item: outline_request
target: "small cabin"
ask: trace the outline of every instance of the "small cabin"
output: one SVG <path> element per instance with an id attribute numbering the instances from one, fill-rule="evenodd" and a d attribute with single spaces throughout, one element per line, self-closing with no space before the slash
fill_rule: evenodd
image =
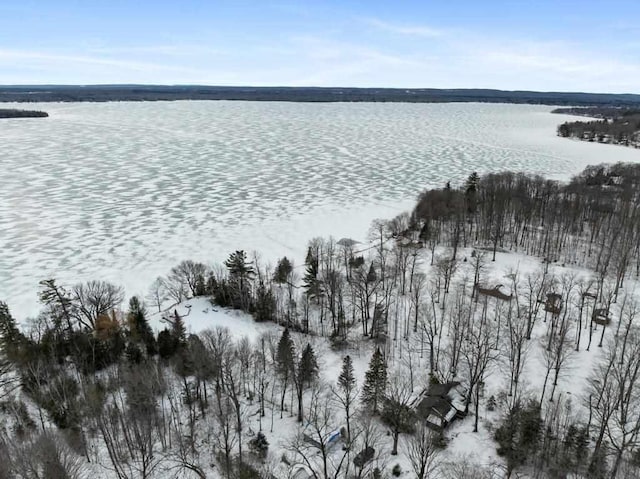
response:
<path id="1" fill-rule="evenodd" d="M 544 310 L 553 314 L 554 315 L 559 315 L 562 310 L 562 297 L 560 294 L 551 292 L 547 294 L 545 303 Z"/>
<path id="2" fill-rule="evenodd" d="M 611 320 L 609 315 L 609 311 L 605 308 L 596 308 L 593 312 L 592 317 L 592 321 L 597 324 L 605 326 L 610 324 Z"/>
<path id="3" fill-rule="evenodd" d="M 490 288 L 484 287 L 476 282 L 475 287 L 478 294 L 479 294 L 496 298 L 500 300 L 506 301 L 510 301 L 514 298 L 512 293 L 508 295 L 501 290 L 502 286 L 501 284 L 494 286 L 496 287 Z"/>
<path id="4" fill-rule="evenodd" d="M 457 418 L 462 418 L 465 414 L 465 398 L 464 391 L 459 382 L 454 381 L 449 383 L 432 385 L 417 398 L 415 408 L 418 417 L 425 421 L 425 425 L 430 428 L 437 431 L 442 431 L 452 422 Z"/>

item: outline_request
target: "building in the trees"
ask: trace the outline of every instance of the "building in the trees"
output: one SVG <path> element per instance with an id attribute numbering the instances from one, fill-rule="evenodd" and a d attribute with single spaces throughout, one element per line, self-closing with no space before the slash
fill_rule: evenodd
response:
<path id="1" fill-rule="evenodd" d="M 433 384 L 426 390 L 421 393 L 414 403 L 417 415 L 424 421 L 426 426 L 437 431 L 442 431 L 453 421 L 457 418 L 461 418 L 465 416 L 464 391 L 459 382 L 455 381 L 442 384 Z"/>
<path id="2" fill-rule="evenodd" d="M 488 288 L 477 283 L 476 282 L 475 287 L 478 293 L 482 295 L 489 296 L 502 300 L 507 301 L 511 301 L 513 298 L 513 293 L 507 295 L 502 289 L 503 286 L 500 284 L 492 288 Z"/>
<path id="3" fill-rule="evenodd" d="M 553 315 L 559 315 L 562 310 L 562 296 L 557 293 L 552 292 L 547 294 L 547 298 L 545 303 L 544 310 L 551 313 Z"/>

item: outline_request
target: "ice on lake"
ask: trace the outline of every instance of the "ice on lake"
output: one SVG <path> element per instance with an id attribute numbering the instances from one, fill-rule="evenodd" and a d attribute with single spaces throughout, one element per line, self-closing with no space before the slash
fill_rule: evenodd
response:
<path id="1" fill-rule="evenodd" d="M 152 280 L 182 260 L 221 261 L 234 249 L 258 250 L 267 261 L 286 254 L 301 262 L 308 239 L 317 236 L 353 237 L 363 241 L 372 218 L 388 218 L 411 206 L 416 194 L 425 187 L 463 180 L 471 171 L 522 170 L 564 179 L 591 163 L 640 160 L 640 150 L 556 138 L 555 127 L 568 117 L 550 114 L 551 107 L 495 104 L 302 103 L 173 101 L 167 102 L 68 103 L 28 105 L 49 112 L 48 119 L 16 119 L 0 121 L 0 299 L 7 301 L 18 319 L 37 313 L 38 280 L 56 276 L 64 284 L 91 279 L 105 279 L 125 285 L 128 294 L 144 294 Z"/>

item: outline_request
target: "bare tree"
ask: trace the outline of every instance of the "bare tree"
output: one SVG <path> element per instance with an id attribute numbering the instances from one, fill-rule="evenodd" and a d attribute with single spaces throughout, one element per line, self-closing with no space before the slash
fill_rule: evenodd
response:
<path id="1" fill-rule="evenodd" d="M 509 391 L 508 396 L 515 402 L 519 401 L 519 387 L 529 350 L 530 343 L 527 339 L 528 330 L 526 318 L 519 316 L 517 310 L 510 306 L 507 316 L 506 333 L 503 337 L 501 350 L 502 356 L 509 366 L 510 379 Z"/>
<path id="2" fill-rule="evenodd" d="M 88 281 L 90 282 L 77 284 L 73 288 L 72 295 L 75 307 L 73 311 L 80 324 L 90 329 L 94 329 L 97 319 L 101 316 L 107 314 L 111 311 L 118 308 L 124 298 L 124 291 L 121 287 L 105 281 Z"/>
<path id="3" fill-rule="evenodd" d="M 330 399 L 321 393 L 319 386 L 312 389 L 309 409 L 307 415 L 308 425 L 300 426 L 297 433 L 287 444 L 287 448 L 294 456 L 292 465 L 303 464 L 310 470 L 314 479 L 338 479 L 341 475 L 343 470 L 347 467 L 348 449 L 341 449 L 337 443 L 340 436 Z"/>
<path id="4" fill-rule="evenodd" d="M 410 402 L 412 398 L 412 392 L 409 384 L 402 375 L 397 374 L 392 376 L 388 383 L 383 403 L 383 410 L 381 416 L 382 421 L 389 426 L 393 440 L 392 455 L 398 455 L 398 441 L 400 433 L 406 432 L 412 433 L 415 421 L 414 413 L 410 406 Z"/>
<path id="5" fill-rule="evenodd" d="M 546 367 L 546 371 L 540 401 L 541 406 L 544 398 L 549 378 L 553 372 L 553 379 L 552 388 L 549 400 L 553 401 L 555 390 L 558 384 L 559 379 L 573 356 L 575 352 L 569 336 L 570 328 L 570 323 L 568 319 L 558 321 L 558 327 L 551 333 L 543 352 L 544 363 Z"/>
<path id="6" fill-rule="evenodd" d="M 8 464 L 4 465 L 10 474 L 2 477 L 11 477 L 23 479 L 57 478 L 64 479 L 83 479 L 89 473 L 84 459 L 76 454 L 68 445 L 62 435 L 52 431 L 46 431 L 40 435 L 29 439 L 23 443 L 13 443 L 9 449 Z"/>
<path id="7" fill-rule="evenodd" d="M 498 357 L 498 353 L 495 340 L 493 323 L 489 321 L 484 321 L 480 319 L 473 322 L 467 330 L 462 345 L 462 352 L 466 369 L 468 391 L 465 406 L 467 410 L 472 398 L 475 406 L 474 432 L 478 431 L 480 393 L 480 387 L 487 375 L 491 364 Z"/>
<path id="8" fill-rule="evenodd" d="M 436 472 L 440 464 L 440 450 L 436 445 L 435 436 L 434 432 L 423 423 L 419 423 L 415 433 L 407 440 L 406 453 L 417 479 L 426 479 L 433 476 Z"/>
<path id="9" fill-rule="evenodd" d="M 232 401 L 220 387 L 216 387 L 215 396 L 216 400 L 213 418 L 214 416 L 215 427 L 213 437 L 216 450 L 220 451 L 222 456 L 224 472 L 227 478 L 233 477 L 233 461 L 232 453 L 238 441 L 237 433 L 237 426 L 234 421 L 235 413 L 235 408 Z"/>
<path id="10" fill-rule="evenodd" d="M 203 293 L 205 278 L 208 272 L 207 266 L 202 263 L 186 260 L 172 268 L 168 276 L 167 281 L 173 289 L 185 291 L 189 297 L 194 297 Z"/>
<path id="11" fill-rule="evenodd" d="M 355 468 L 355 476 L 357 479 L 373 477 L 376 470 L 380 471 L 384 470 L 387 464 L 388 456 L 385 451 L 383 445 L 386 440 L 386 436 L 383 430 L 372 416 L 363 412 L 358 412 L 354 418 L 351 446 L 350 451 L 353 451 L 351 458 Z M 350 477 L 348 467 L 344 472 L 344 477 Z"/>
<path id="12" fill-rule="evenodd" d="M 158 312 L 161 312 L 163 303 L 168 299 L 168 292 L 166 287 L 165 282 L 161 277 L 157 277 L 154 281 L 151 286 L 148 293 L 147 298 L 149 301 L 151 303 L 157 308 Z"/>

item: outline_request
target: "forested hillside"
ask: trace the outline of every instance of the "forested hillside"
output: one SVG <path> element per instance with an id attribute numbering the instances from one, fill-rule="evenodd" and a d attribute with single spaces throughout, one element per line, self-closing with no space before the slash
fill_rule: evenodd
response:
<path id="1" fill-rule="evenodd" d="M 558 92 L 512 91 L 486 89 L 380 88 L 306 87 L 253 87 L 190 85 L 48 85 L 17 86 L 0 86 L 0 102 L 75 102 L 90 101 L 94 102 L 115 101 L 229 100 L 258 101 L 326 102 L 402 102 L 419 103 L 442 102 L 479 102 L 587 106 L 593 105 L 616 106 L 640 106 L 640 95 L 630 94 L 610 94 Z"/>
<path id="2" fill-rule="evenodd" d="M 636 109 L 599 109 L 595 108 L 588 110 L 602 118 L 602 120 L 581 121 L 571 122 L 566 122 L 558 126 L 558 135 L 565 138 L 575 138 L 586 141 L 615 144 L 640 148 L 640 110 Z M 579 109 L 572 109 L 574 115 Z"/>
<path id="3" fill-rule="evenodd" d="M 41 312 L 37 318 L 12 318 L 7 303 L 0 303 L 0 336 L 3 355 L 0 450 L 0 477 L 211 478 L 487 478 L 520 477 L 626 478 L 640 476 L 640 342 L 638 280 L 640 273 L 640 164 L 591 166 L 566 184 L 523 173 L 470 174 L 465 183 L 422 192 L 413 211 L 372 224 L 367 244 L 347 239 L 317 238 L 310 241 L 303 265 L 283 256 L 273 268 L 261 262 L 257 253 L 231 252 L 223 265 L 209 265 L 185 260 L 151 285 L 147 298 L 126 298 L 122 287 L 100 280 L 64 285 L 47 278 L 40 283 Z"/>
<path id="4" fill-rule="evenodd" d="M 41 111 L 26 110 L 10 109 L 0 109 L 0 119 L 7 118 L 29 118 L 46 117 L 49 115 L 45 112 Z"/>

